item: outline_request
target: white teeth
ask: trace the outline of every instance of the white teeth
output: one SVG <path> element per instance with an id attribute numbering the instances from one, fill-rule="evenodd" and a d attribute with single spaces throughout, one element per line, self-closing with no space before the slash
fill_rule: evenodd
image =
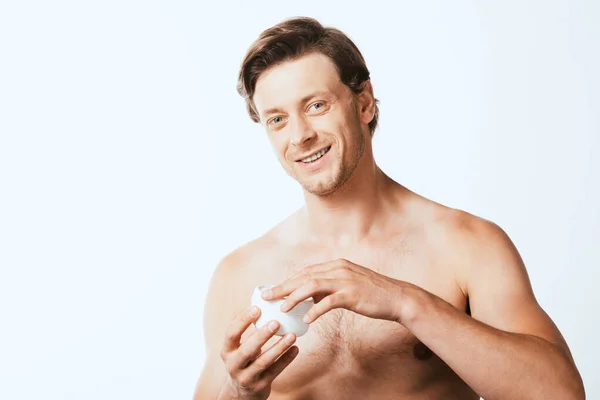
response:
<path id="1" fill-rule="evenodd" d="M 312 162 L 319 158 L 321 158 L 328 150 L 329 148 L 330 147 L 326 148 L 313 155 L 301 160 L 302 162 L 307 163 Z"/>

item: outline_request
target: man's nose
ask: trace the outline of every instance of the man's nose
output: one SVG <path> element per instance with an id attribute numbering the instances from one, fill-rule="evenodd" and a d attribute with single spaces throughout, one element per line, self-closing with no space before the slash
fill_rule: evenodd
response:
<path id="1" fill-rule="evenodd" d="M 309 122 L 307 121 L 305 117 L 299 117 L 295 119 L 292 125 L 291 141 L 293 145 L 297 146 L 301 146 L 308 142 L 316 136 L 316 133 Z"/>

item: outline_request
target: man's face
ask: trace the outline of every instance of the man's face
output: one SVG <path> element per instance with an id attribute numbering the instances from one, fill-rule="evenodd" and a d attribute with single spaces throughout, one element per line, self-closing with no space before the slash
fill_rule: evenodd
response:
<path id="1" fill-rule="evenodd" d="M 272 144 L 281 163 L 287 173 L 301 184 L 305 190 L 316 195 L 327 195 L 341 187 L 352 175 L 364 151 L 365 143 L 365 132 L 369 119 L 365 112 L 360 111 L 363 107 L 363 95 L 355 96 L 351 90 L 341 82 L 337 69 L 329 58 L 320 53 L 312 53 L 298 59 L 279 64 L 265 71 L 258 79 L 255 90 L 254 101 L 262 123 L 266 129 Z"/>

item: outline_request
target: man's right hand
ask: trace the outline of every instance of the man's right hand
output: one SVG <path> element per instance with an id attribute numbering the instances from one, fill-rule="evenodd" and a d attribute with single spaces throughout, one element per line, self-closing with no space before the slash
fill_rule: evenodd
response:
<path id="1" fill-rule="evenodd" d="M 261 353 L 263 345 L 280 329 L 278 321 L 272 321 L 254 332 L 240 344 L 242 335 L 251 324 L 257 321 L 260 315 L 260 309 L 254 306 L 237 317 L 228 328 L 221 353 L 221 357 L 225 365 L 229 376 L 219 398 L 224 400 L 229 398 L 249 400 L 263 400 L 269 397 L 273 380 L 291 363 L 298 353 L 298 346 L 292 346 L 296 338 L 293 333 L 288 333 L 267 350 Z"/>

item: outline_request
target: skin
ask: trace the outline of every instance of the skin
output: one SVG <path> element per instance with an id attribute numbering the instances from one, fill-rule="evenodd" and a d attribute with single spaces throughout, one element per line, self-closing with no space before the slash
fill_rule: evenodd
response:
<path id="1" fill-rule="evenodd" d="M 524 265 L 512 241 L 497 225 L 462 211 L 448 208 L 408 190 L 385 174 L 374 162 L 369 124 L 374 115 L 374 97 L 369 81 L 357 96 L 341 82 L 332 62 L 321 54 L 315 53 L 274 66 L 259 77 L 254 98 L 262 122 L 282 167 L 304 188 L 305 206 L 260 237 L 230 253 L 219 263 L 209 287 L 204 317 L 207 357 L 194 399 L 479 399 L 585 399 L 582 381 L 569 350 L 557 327 L 537 303 Z M 256 285 L 276 283 L 268 299 L 285 298 L 284 310 L 311 296 L 316 302 L 308 314 L 309 332 L 300 338 L 275 336 L 268 328 L 256 329 L 253 324 L 260 314 L 250 314 L 249 301 Z M 297 160 L 329 146 L 329 150 L 315 168 L 308 168 Z"/>

